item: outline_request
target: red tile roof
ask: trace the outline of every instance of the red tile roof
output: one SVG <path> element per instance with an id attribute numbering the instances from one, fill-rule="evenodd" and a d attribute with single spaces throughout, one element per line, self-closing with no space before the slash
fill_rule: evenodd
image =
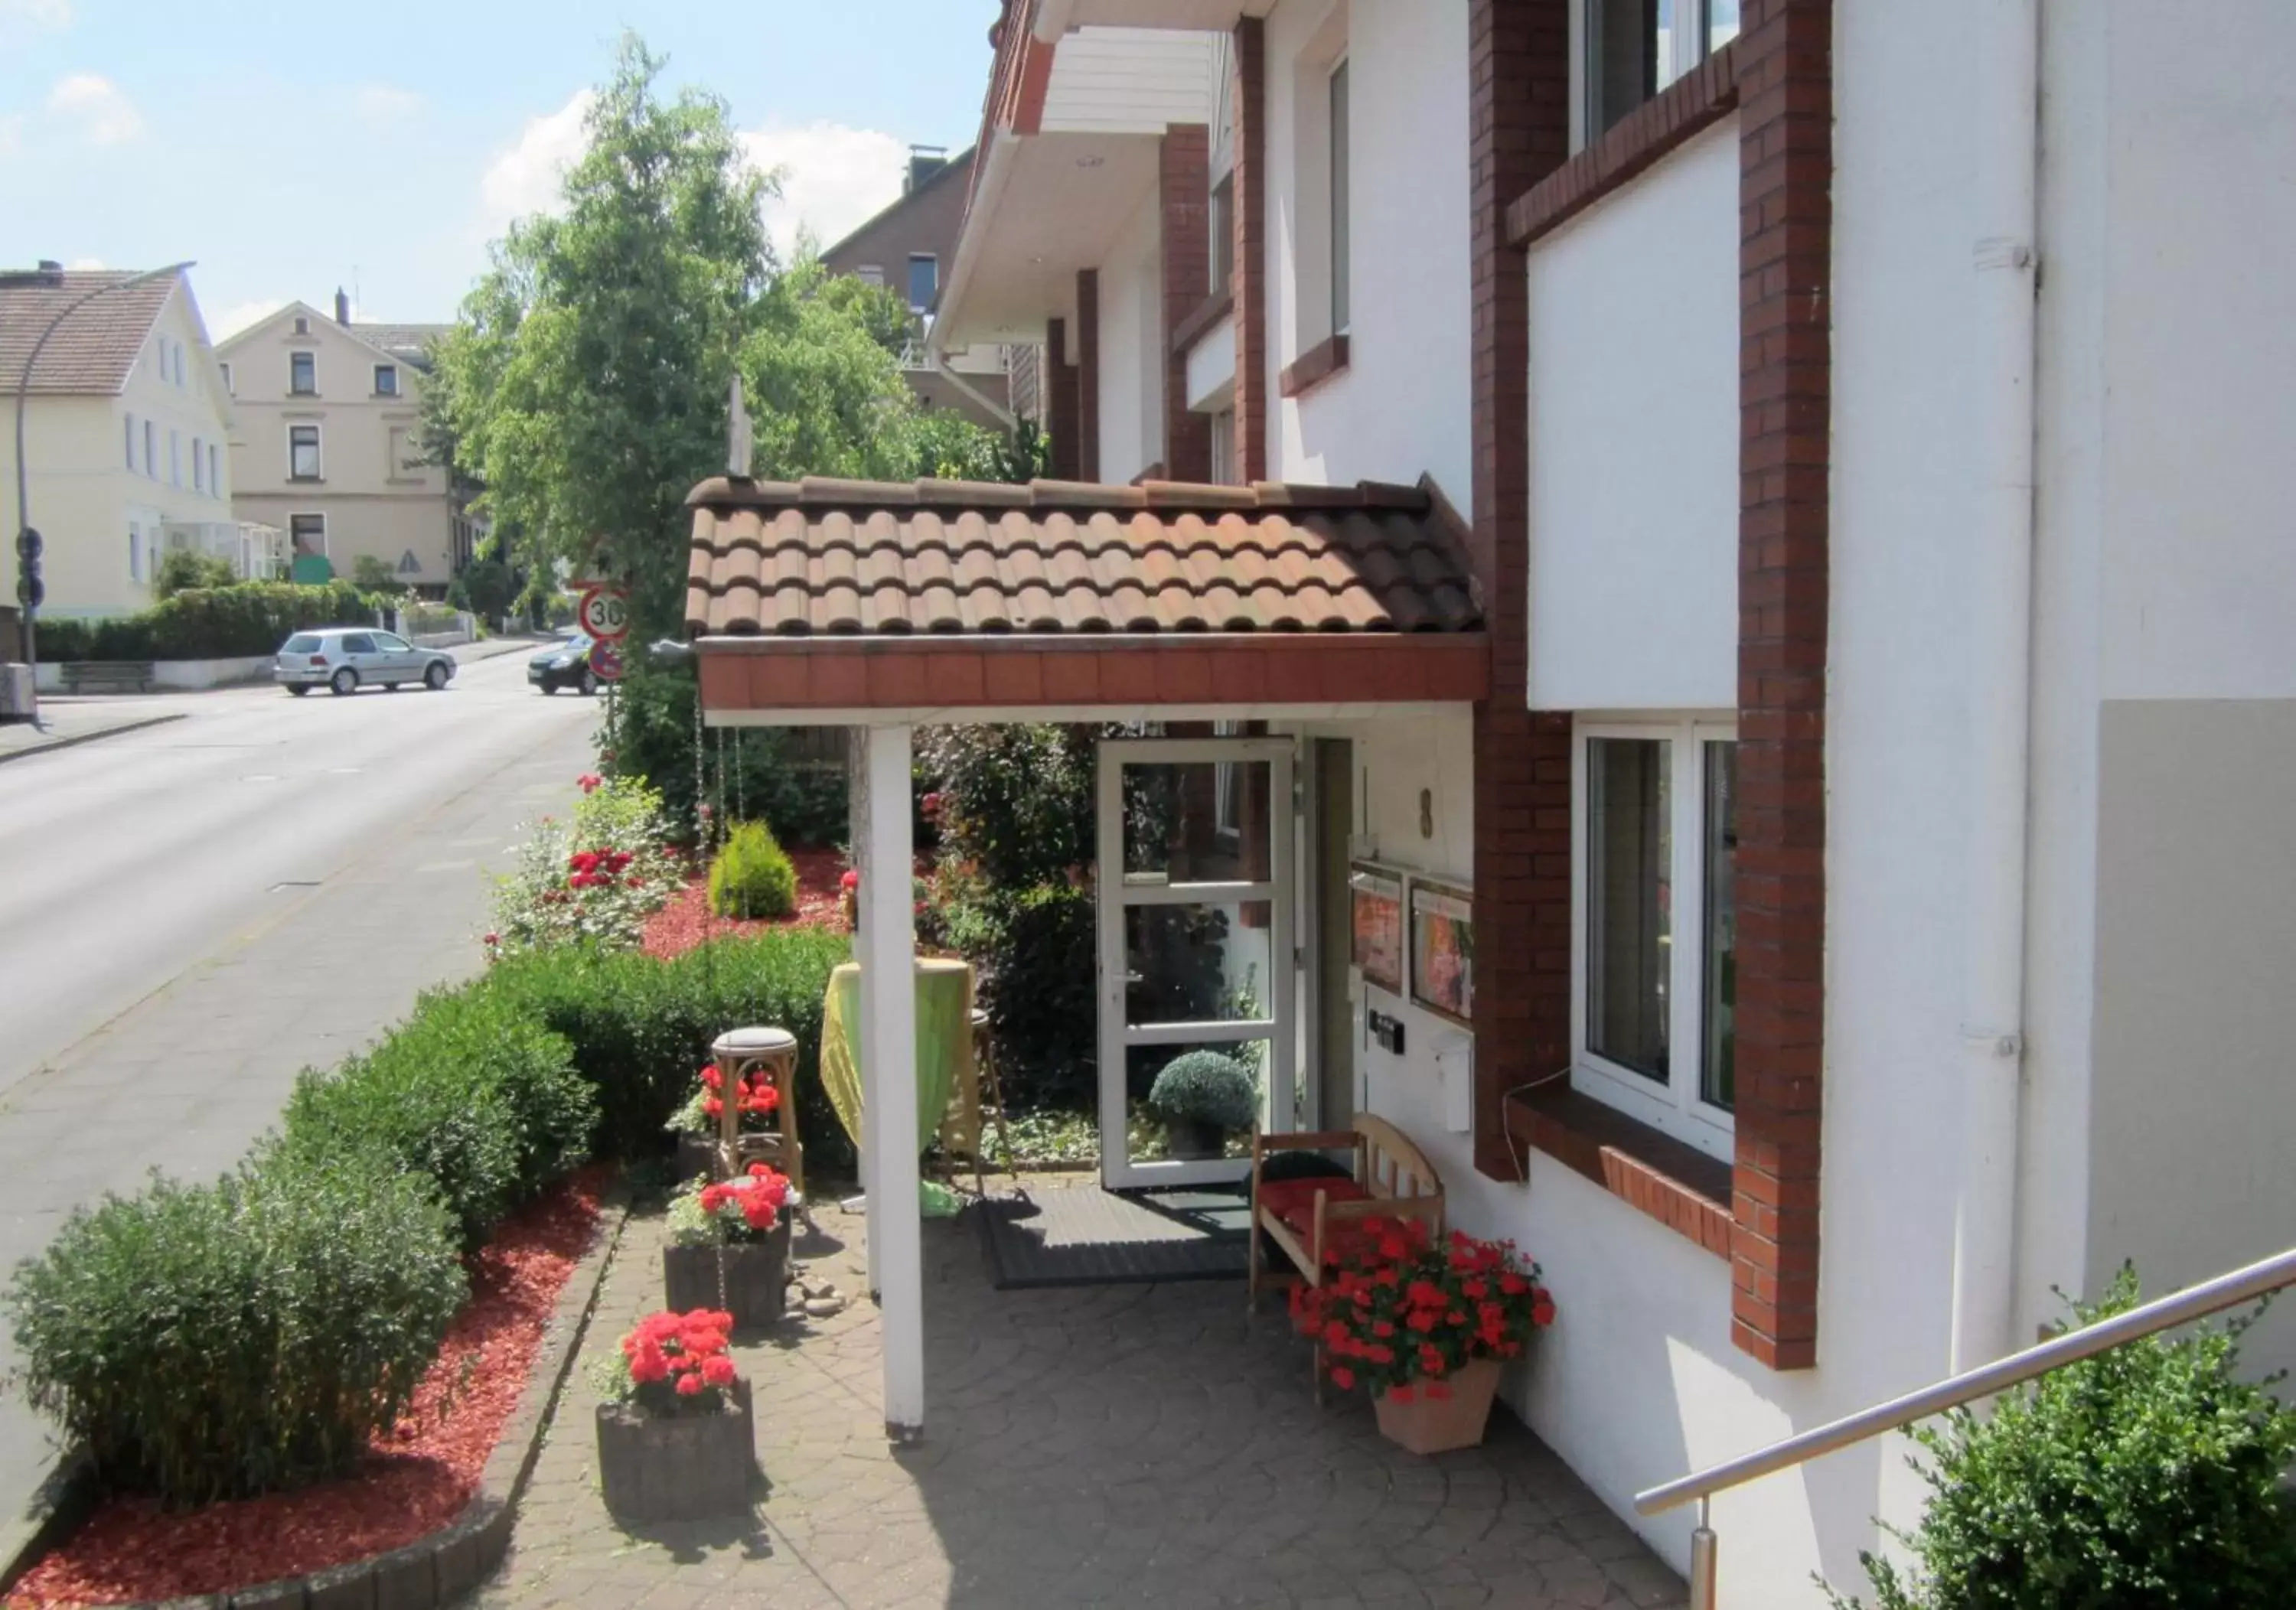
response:
<path id="1" fill-rule="evenodd" d="M 122 390 L 144 343 L 182 276 L 168 274 L 94 298 L 65 318 L 42 351 L 29 389 L 32 395 L 117 395 Z M 29 272 L 0 274 L 0 394 L 12 395 L 32 347 L 52 319 L 75 302 L 107 284 L 117 284 L 135 276 L 124 271 L 67 271 L 45 277 Z"/>
<path id="2" fill-rule="evenodd" d="M 718 479 L 695 488 L 686 625 L 692 635 L 857 636 L 1297 632 L 1370 633 L 1478 632 L 1482 628 L 1461 520 L 1431 485 L 1331 487 L 1272 483 L 1232 486 L 1155 482 L 1125 487 L 1040 480 L 1026 486 L 927 480 L 906 485 L 811 478 L 794 484 Z"/>

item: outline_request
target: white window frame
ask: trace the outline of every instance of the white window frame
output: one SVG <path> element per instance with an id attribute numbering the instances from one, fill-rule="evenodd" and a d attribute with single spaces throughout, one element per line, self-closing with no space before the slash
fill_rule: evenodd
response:
<path id="1" fill-rule="evenodd" d="M 1578 720 L 1572 731 L 1571 1082 L 1573 1089 L 1726 1162 L 1734 1157 L 1734 1121 L 1732 1113 L 1702 1098 L 1705 914 L 1705 744 L 1737 740 L 1734 717 L 1709 714 L 1675 714 L 1645 717 Z M 1589 1049 L 1587 1002 L 1590 978 L 1587 933 L 1591 915 L 1588 745 L 1598 739 L 1658 740 L 1670 743 L 1671 854 L 1668 1027 L 1673 1063 L 1665 1083 L 1610 1060 Z"/>
<path id="2" fill-rule="evenodd" d="M 324 428 L 320 423 L 309 421 L 297 421 L 286 424 L 288 480 L 292 483 L 308 484 L 324 481 Z M 315 451 L 317 456 L 316 472 L 308 478 L 297 473 L 295 456 L 295 432 L 299 429 L 310 429 L 315 435 Z"/>

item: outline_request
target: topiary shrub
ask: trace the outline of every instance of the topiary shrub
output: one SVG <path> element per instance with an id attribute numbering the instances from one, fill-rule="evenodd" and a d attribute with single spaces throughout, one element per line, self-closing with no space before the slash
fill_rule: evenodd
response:
<path id="1" fill-rule="evenodd" d="M 710 908 L 719 917 L 743 919 L 782 919 L 795 914 L 798 879 L 794 866 L 763 821 L 745 821 L 735 826 L 713 862 L 708 877 Z"/>
<path id="2" fill-rule="evenodd" d="M 28 1401 L 89 1451 L 104 1482 L 183 1506 L 263 1493 L 349 1470 L 376 1432 L 392 1425 L 429 1365 L 467 1291 L 451 1222 L 423 1181 L 355 1168 L 310 1167 L 280 1157 L 201 1187 L 155 1179 L 142 1193 L 74 1212 L 44 1253 L 19 1266 L 1 1304 L 23 1356 L 22 1384 Z"/>
<path id="3" fill-rule="evenodd" d="M 1157 1115 L 1167 1122 L 1185 1122 L 1206 1124 L 1231 1133 L 1250 1129 L 1256 1120 L 1259 1105 L 1250 1069 L 1234 1057 L 1208 1050 L 1181 1053 L 1165 1065 L 1156 1076 L 1147 1100 Z"/>
<path id="4" fill-rule="evenodd" d="M 2296 1413 L 2236 1374 L 2237 1340 L 2254 1316 L 2229 1326 L 2139 1341 L 2059 1370 L 2001 1400 L 1986 1418 L 1961 1410 L 1911 1434 L 1932 1462 L 1915 1464 L 1933 1493 L 1919 1526 L 1897 1535 L 1914 1557 L 1911 1569 L 1862 1553 L 1880 1610 L 2241 1610 L 2285 1604 L 2296 1573 L 2296 1524 L 2282 1479 L 2296 1455 Z M 2133 1271 L 2124 1268 L 2102 1302 L 2075 1309 L 2083 1326 L 2136 1305 L 2139 1292 Z M 1863 1604 L 1829 1593 L 1837 1607 Z"/>

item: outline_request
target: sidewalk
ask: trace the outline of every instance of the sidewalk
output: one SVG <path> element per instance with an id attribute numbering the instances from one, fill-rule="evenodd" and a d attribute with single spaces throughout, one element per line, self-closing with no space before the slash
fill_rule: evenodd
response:
<path id="1" fill-rule="evenodd" d="M 0 726 L 0 763 L 185 718 L 190 710 L 153 711 L 150 696 L 136 696 L 116 700 L 86 698 L 40 701 L 41 728 L 28 723 L 12 723 Z"/>

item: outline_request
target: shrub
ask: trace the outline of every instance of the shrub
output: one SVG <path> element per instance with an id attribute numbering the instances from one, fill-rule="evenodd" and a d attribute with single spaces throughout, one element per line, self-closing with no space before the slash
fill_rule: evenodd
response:
<path id="1" fill-rule="evenodd" d="M 613 948 L 636 947 L 647 918 L 664 904 L 683 881 L 681 869 L 670 852 L 660 795 L 639 780 L 582 778 L 585 791 L 569 824 L 545 818 L 521 846 L 518 870 L 501 878 L 495 900 L 493 941 L 502 953 L 586 942 Z"/>
<path id="2" fill-rule="evenodd" d="M 155 597 L 163 601 L 186 591 L 234 586 L 239 579 L 228 560 L 186 548 L 169 549 L 164 555 L 152 582 Z"/>
<path id="3" fill-rule="evenodd" d="M 786 918 L 796 911 L 797 876 L 794 867 L 765 822 L 749 821 L 736 825 L 709 868 L 709 895 L 711 910 L 718 916 L 742 919 Z"/>
<path id="4" fill-rule="evenodd" d="M 1233 1133 L 1252 1128 L 1259 1107 L 1251 1073 L 1245 1065 L 1231 1056 L 1209 1050 L 1185 1051 L 1166 1064 L 1156 1076 L 1147 1100 L 1163 1119 L 1201 1122 Z"/>
<path id="5" fill-rule="evenodd" d="M 156 1180 L 140 1194 L 75 1212 L 44 1253 L 19 1266 L 3 1304 L 23 1356 L 28 1401 L 89 1449 L 103 1480 L 180 1506 L 256 1494 L 348 1470 L 375 1432 L 391 1426 L 430 1362 L 467 1289 L 448 1219 L 422 1183 L 358 1170 L 311 1169 L 277 1159 L 201 1187 Z"/>
<path id="6" fill-rule="evenodd" d="M 2296 1528 L 2281 1478 L 2296 1455 L 2296 1414 L 2236 1375 L 2238 1336 L 2252 1320 L 2134 1343 L 2057 1371 L 2000 1400 L 1989 1418 L 1960 1411 L 1911 1434 L 1933 1463 L 1916 1466 L 1933 1494 L 1919 1527 L 1899 1536 L 1916 1563 L 1911 1573 L 1870 1554 L 1861 1555 L 1882 1610 L 2194 1610 L 2282 1605 L 2296 1575 Z M 2133 1271 L 2123 1269 L 2102 1303 L 2076 1309 L 2082 1325 L 2134 1307 L 2139 1295 Z"/>
<path id="7" fill-rule="evenodd" d="M 714 801 L 719 783 L 720 732 L 707 735 L 707 772 L 697 775 L 695 738 L 696 674 L 690 665 L 664 665 L 636 656 L 617 694 L 615 724 L 601 758 L 603 771 L 644 780 L 660 792 L 674 841 L 688 847 L 695 842 L 696 808 L 705 783 Z M 825 846 L 841 843 L 849 835 L 846 778 L 841 768 L 805 763 L 796 754 L 800 740 L 790 731 L 772 729 L 734 729 L 721 739 L 727 772 L 723 790 L 728 812 L 771 823 L 779 839 L 787 845 Z"/>
<path id="8" fill-rule="evenodd" d="M 597 1119 L 597 1097 L 576 1071 L 569 1042 L 481 992 L 463 989 L 427 994 L 407 1022 L 332 1074 L 305 1073 L 288 1104 L 282 1148 L 299 1159 L 427 1176 L 455 1216 L 466 1246 L 476 1246 L 507 1213 L 583 1158 Z"/>
<path id="9" fill-rule="evenodd" d="M 1021 1109 L 1090 1109 L 1097 1097 L 1097 998 L 1093 957 L 1097 942 L 1095 904 L 1090 890 L 1056 883 L 1011 892 L 974 887 L 950 895 L 941 909 L 948 944 L 980 968 L 979 995 L 995 1036 L 1001 1085 L 1007 1101 Z"/>
<path id="10" fill-rule="evenodd" d="M 851 1169 L 855 1158 L 817 1078 L 823 1001 L 832 969 L 850 957 L 847 937 L 814 928 L 792 928 L 715 941 L 667 962 L 639 953 L 583 946 L 510 957 L 489 969 L 478 989 L 511 1013 L 547 1027 L 571 1044 L 575 1067 L 596 1091 L 600 1110 L 597 1146 L 602 1154 L 627 1158 L 656 1154 L 666 1146 L 665 1124 L 693 1091 L 694 1071 L 708 1059 L 709 1044 L 729 1028 L 755 1025 L 781 1026 L 799 1039 L 799 1121 L 809 1167 L 834 1173 Z"/>
<path id="11" fill-rule="evenodd" d="M 48 661 L 200 659 L 270 655 L 294 631 L 331 625 L 372 625 L 374 608 L 355 587 L 337 582 L 318 586 L 251 581 L 230 586 L 184 591 L 139 614 L 94 621 L 41 621 L 37 633 L 42 658 Z"/>

